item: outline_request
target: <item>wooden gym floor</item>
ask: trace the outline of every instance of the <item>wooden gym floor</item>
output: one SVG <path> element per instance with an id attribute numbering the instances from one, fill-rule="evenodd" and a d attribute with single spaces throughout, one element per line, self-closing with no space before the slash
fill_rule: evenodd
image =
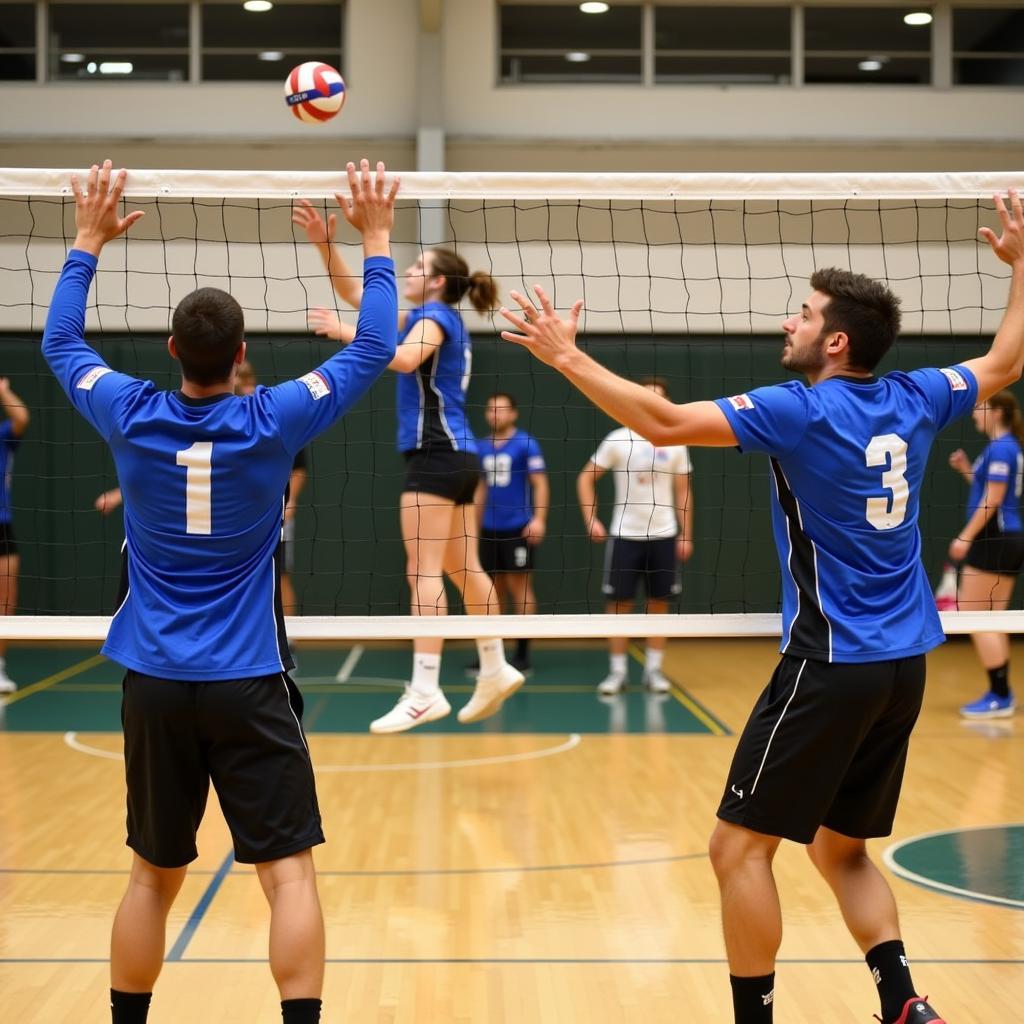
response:
<path id="1" fill-rule="evenodd" d="M 315 853 L 328 928 L 324 1021 L 507 1024 L 640 1021 L 651 1024 L 732 1020 L 715 884 L 705 847 L 736 736 L 777 658 L 770 641 L 682 641 L 671 644 L 665 666 L 678 687 L 669 698 L 648 698 L 635 683 L 626 697 L 601 702 L 592 690 L 607 666 L 600 648 L 538 645 L 535 675 L 499 718 L 469 731 L 450 720 L 426 732 L 379 738 L 364 733 L 369 720 L 389 706 L 409 658 L 406 649 L 303 649 L 299 676 L 328 842 Z M 128 871 L 117 711 L 120 670 L 87 648 L 54 646 L 48 649 L 12 647 L 7 665 L 23 688 L 0 711 L 0 1020 L 84 1024 L 106 1021 L 108 928 Z M 984 688 L 970 645 L 955 639 L 930 657 L 929 690 L 917 730 L 893 838 L 871 844 L 880 858 L 886 851 L 916 982 L 953 1024 L 1018 1019 L 1024 993 L 1024 734 L 1014 721 L 965 726 L 955 709 Z M 279 1021 L 278 999 L 265 959 L 268 912 L 251 868 L 234 864 L 227 829 L 212 799 L 195 861 L 169 922 L 167 959 L 149 1018 L 155 1024 Z M 825 888 L 800 848 L 785 843 L 776 863 L 786 925 L 778 972 L 776 1019 L 781 1024 L 870 1020 L 877 1007 L 874 985 Z M 470 689 L 461 669 L 468 650 L 449 651 L 442 676 L 457 708 Z M 1024 684 L 1024 644 L 1014 651 Z"/>

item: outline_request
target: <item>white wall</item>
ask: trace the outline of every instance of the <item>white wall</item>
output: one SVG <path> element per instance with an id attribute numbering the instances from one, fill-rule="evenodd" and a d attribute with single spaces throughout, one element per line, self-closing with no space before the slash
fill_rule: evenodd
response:
<path id="1" fill-rule="evenodd" d="M 1024 169 L 1024 134 L 1019 130 L 1022 90 L 860 87 L 502 86 L 497 84 L 496 4 L 491 0 L 445 0 L 442 36 L 443 100 L 439 118 L 447 136 L 447 165 L 455 169 L 825 170 Z M 354 0 L 348 4 L 345 68 L 351 95 L 342 116 L 324 126 L 304 126 L 287 113 L 277 84 L 5 83 L 0 88 L 0 164 L 12 166 L 68 166 L 110 153 L 129 166 L 306 169 L 336 168 L 352 157 L 381 155 L 399 169 L 414 168 L 417 128 L 437 119 L 418 109 L 419 0 Z"/>

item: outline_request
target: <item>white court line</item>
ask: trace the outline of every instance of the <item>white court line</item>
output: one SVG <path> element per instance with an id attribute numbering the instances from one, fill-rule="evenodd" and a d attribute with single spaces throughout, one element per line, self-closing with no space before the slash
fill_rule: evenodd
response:
<path id="1" fill-rule="evenodd" d="M 572 733 L 564 743 L 537 751 L 480 758 L 451 761 L 425 762 L 410 762 L 402 764 L 362 765 L 315 765 L 314 770 L 318 772 L 338 773 L 343 772 L 370 772 L 443 769 L 505 764 L 536 759 L 567 752 L 582 743 L 580 734 Z"/>
<path id="2" fill-rule="evenodd" d="M 64 742 L 71 748 L 77 751 L 93 756 L 114 760 L 123 761 L 123 754 L 108 751 L 95 747 L 83 743 L 77 739 L 77 733 L 73 731 L 69 731 L 64 734 Z"/>
<path id="3" fill-rule="evenodd" d="M 336 681 L 343 683 L 348 681 L 352 673 L 365 650 L 363 645 L 358 644 L 354 646 L 345 659 L 336 676 Z"/>
<path id="4" fill-rule="evenodd" d="M 316 773 L 353 773 L 432 770 L 505 764 L 538 759 L 570 751 L 582 743 L 580 734 L 572 733 L 565 742 L 552 747 L 523 753 L 450 761 L 424 762 L 372 765 L 313 765 Z M 123 755 L 94 747 L 79 740 L 76 732 L 69 731 L 64 734 L 64 742 L 73 749 L 88 755 L 114 760 L 123 760 Z"/>
<path id="5" fill-rule="evenodd" d="M 896 862 L 895 855 L 904 847 L 925 839 L 965 832 L 991 830 L 1021 826 L 1014 823 L 1007 824 L 983 825 L 941 830 L 916 835 L 892 844 L 883 852 L 883 863 L 897 876 L 926 888 L 964 897 L 983 902 L 1000 904 L 1024 909 L 1024 901 L 989 894 L 944 883 L 911 871 Z"/>

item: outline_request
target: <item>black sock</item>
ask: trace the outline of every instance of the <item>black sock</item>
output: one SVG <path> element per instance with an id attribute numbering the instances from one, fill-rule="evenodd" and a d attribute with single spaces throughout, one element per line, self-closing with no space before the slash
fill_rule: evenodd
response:
<path id="1" fill-rule="evenodd" d="M 774 984 L 775 972 L 761 977 L 739 977 L 730 975 L 735 1020 L 736 1024 L 772 1024 L 773 1017 Z"/>
<path id="2" fill-rule="evenodd" d="M 1005 662 L 1002 666 L 988 670 L 990 690 L 997 696 L 1004 699 L 1009 697 L 1009 684 L 1008 680 L 1009 670 L 1009 662 Z"/>
<path id="3" fill-rule="evenodd" d="M 146 1024 L 152 993 L 126 993 L 111 988 L 110 992 L 111 1006 L 111 1016 L 113 1024 Z"/>
<path id="4" fill-rule="evenodd" d="M 899 940 L 891 940 L 877 945 L 868 951 L 865 958 L 876 984 L 881 1002 L 882 1021 L 890 1022 L 898 1019 L 906 1002 L 916 996 L 903 943 Z"/>
<path id="5" fill-rule="evenodd" d="M 284 1000 L 281 1004 L 282 1008 L 283 1024 L 316 1024 L 320 1021 L 322 1003 L 320 999 L 307 998 Z"/>
<path id="6" fill-rule="evenodd" d="M 515 656 L 516 660 L 525 661 L 529 660 L 529 639 L 523 638 L 518 638 L 516 646 L 516 651 Z"/>

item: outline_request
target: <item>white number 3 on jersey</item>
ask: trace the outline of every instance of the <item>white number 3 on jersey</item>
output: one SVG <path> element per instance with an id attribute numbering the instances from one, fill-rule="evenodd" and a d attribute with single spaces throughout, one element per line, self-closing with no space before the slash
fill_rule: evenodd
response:
<path id="1" fill-rule="evenodd" d="M 891 492 L 891 496 L 871 497 L 866 500 L 866 519 L 877 530 L 893 529 L 904 521 L 909 497 L 909 486 L 905 476 L 907 465 L 907 443 L 896 434 L 874 436 L 865 449 L 866 466 L 889 466 L 881 474 L 881 485 Z"/>

